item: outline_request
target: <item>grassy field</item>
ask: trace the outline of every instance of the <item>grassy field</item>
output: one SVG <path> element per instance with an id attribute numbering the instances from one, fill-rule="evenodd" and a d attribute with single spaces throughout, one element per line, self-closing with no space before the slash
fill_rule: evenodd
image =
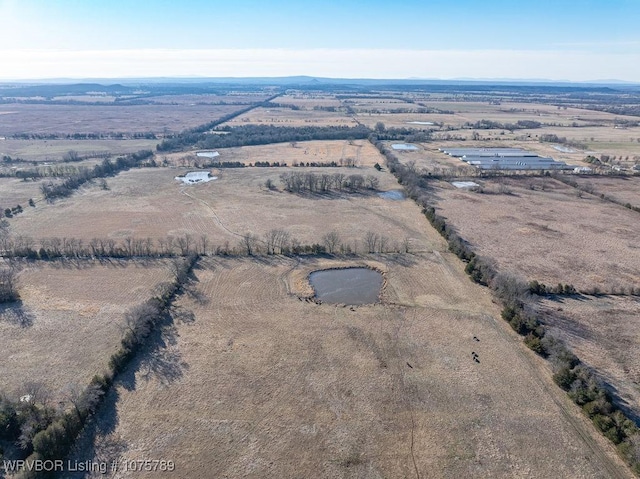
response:
<path id="1" fill-rule="evenodd" d="M 34 104 L 2 104 L 0 108 L 0 136 L 8 136 L 19 133 L 48 134 L 135 132 L 152 132 L 157 133 L 176 132 L 208 122 L 243 108 L 237 105 L 188 104 L 172 105 L 82 105 Z"/>
<path id="2" fill-rule="evenodd" d="M 541 307 L 544 319 L 553 333 L 567 342 L 575 353 L 589 366 L 594 368 L 621 400 L 621 405 L 626 409 L 632 411 L 632 417 L 640 418 L 640 358 L 636 353 L 640 347 L 640 323 L 638 319 L 640 312 L 640 301 L 637 297 L 592 297 L 570 298 L 543 301 Z"/>
<path id="3" fill-rule="evenodd" d="M 0 141 L 0 156 L 6 155 L 15 158 L 20 158 L 31 161 L 45 162 L 50 161 L 59 161 L 68 151 L 76 151 L 79 155 L 106 154 L 114 155 L 132 153 L 143 149 L 154 150 L 159 141 L 146 139 L 132 140 L 29 140 L 7 139 Z"/>
<path id="4" fill-rule="evenodd" d="M 282 173 L 294 171 L 313 171 L 318 174 L 335 173 L 373 175 L 380 178 L 380 191 L 397 190 L 399 186 L 390 174 L 378 172 L 369 165 L 358 168 L 258 168 L 224 169 L 214 172 L 218 180 L 187 187 L 173 178 L 189 169 L 167 168 L 132 170 L 108 179 L 109 190 L 102 190 L 96 185 L 82 190 L 70 198 L 50 204 L 43 203 L 10 220 L 13 233 L 39 239 L 45 237 L 76 237 L 88 242 L 94 237 L 121 239 L 127 236 L 159 238 L 171 235 L 192 234 L 197 241 L 202 234 L 208 237 L 210 245 L 222 245 L 227 242 L 233 247 L 238 245 L 243 235 L 252 233 L 262 237 L 267 231 L 277 228 L 285 229 L 304 244 L 321 243 L 325 232 L 336 230 L 345 243 L 362 251 L 364 237 L 369 230 L 387 236 L 389 246 L 403 242 L 407 236 L 414 251 L 430 249 L 435 236 L 416 214 L 420 208 L 409 200 L 394 201 L 379 197 L 375 192 L 354 193 L 338 192 L 329 194 L 299 195 L 285 192 L 279 178 Z M 383 160 L 369 143 L 349 145 L 342 142 L 330 142 L 324 145 L 313 142 L 309 145 L 293 148 L 289 145 L 242 148 L 231 153 L 230 158 L 240 161 L 245 158 L 280 160 L 287 157 L 278 155 L 278 151 L 300 158 L 308 157 L 318 161 L 338 160 L 345 152 L 352 152 L 364 165 Z M 269 178 L 278 186 L 278 190 L 267 190 L 264 185 Z M 221 157 L 228 158 L 223 150 Z"/>
<path id="5" fill-rule="evenodd" d="M 109 460 L 118 454 L 127 459 L 162 458 L 174 460 L 178 477 L 398 477 L 418 475 L 422 477 L 629 477 L 609 447 L 589 430 L 589 425 L 550 381 L 544 365 L 495 319 L 499 312 L 485 290 L 469 282 L 455 257 L 442 251 L 401 257 L 379 256 L 350 262 L 307 259 L 206 259 L 196 269 L 198 291 L 208 299 L 205 305 L 186 295 L 178 303 L 178 308 L 195 312 L 195 320 L 187 324 L 178 322 L 171 334 L 177 340 L 154 354 L 173 359 L 170 376 L 155 373 L 142 361 L 125 373 L 126 381 L 117 385 L 96 423 L 97 438 L 88 431 L 75 458 Z M 353 308 L 302 301 L 305 290 L 299 279 L 311 270 L 364 262 L 387 272 L 382 304 Z M 152 473 L 119 472 L 116 477 L 153 477 Z M 473 362 L 471 352 L 478 352 L 480 363 Z"/>
<path id="6" fill-rule="evenodd" d="M 222 126 L 239 126 L 249 124 L 263 124 L 279 126 L 299 127 L 302 126 L 356 126 L 356 121 L 349 117 L 343 112 L 331 112 L 319 110 L 294 110 L 290 108 L 276 108 L 272 107 L 266 108 L 263 107 L 254 109 L 227 122 Z"/>
<path id="7" fill-rule="evenodd" d="M 445 182 L 433 183 L 432 193 L 437 209 L 480 254 L 494 259 L 501 271 L 509 271 L 530 280 L 534 279 L 550 285 L 567 282 L 584 291 L 596 287 L 605 290 L 640 286 L 640 266 L 637 262 L 636 239 L 640 231 L 636 212 L 603 201 L 591 195 L 578 196 L 576 190 L 550 178 L 505 178 L 497 180 L 483 180 L 479 182 L 486 190 L 486 194 L 461 190 Z"/>
<path id="8" fill-rule="evenodd" d="M 24 386 L 27 381 L 42 383 L 52 396 L 52 400 L 60 400 L 63 389 L 71 384 L 85 387 L 93 375 L 104 371 L 110 356 L 117 348 L 123 333 L 123 316 L 127 308 L 141 303 L 151 297 L 157 284 L 171 280 L 169 265 L 163 261 L 137 262 L 59 262 L 24 264 L 18 278 L 21 302 L 11 305 L 3 305 L 0 309 L 0 335 L 3 339 L 0 355 L 1 392 L 15 399 L 24 392 Z"/>
<path id="9" fill-rule="evenodd" d="M 219 161 L 241 162 L 247 167 L 211 169 L 214 181 L 187 186 L 174 178 L 194 170 L 195 150 L 156 155 L 160 168 L 133 168 L 106 179 L 106 189 L 92 181 L 67 198 L 48 203 L 40 198 L 40 182 L 0 179 L 0 207 L 22 205 L 25 211 L 8 220 L 13 237 L 81 239 L 86 246 L 92 239 L 152 238 L 157 246 L 168 237 L 190 237 L 193 246 L 212 254 L 218 246 L 242 254 L 245 235 L 254 234 L 261 249 L 269 231 L 282 228 L 301 244 L 323 243 L 323 235 L 334 230 L 353 255 L 200 257 L 188 288 L 170 308 L 175 320 L 150 336 L 148 343 L 121 375 L 78 443 L 73 459 L 168 459 L 176 462 L 175 477 L 508 477 L 617 478 L 631 477 L 612 446 L 552 380 L 550 364 L 534 354 L 500 317 L 500 306 L 487 289 L 475 284 L 412 199 L 389 200 L 378 193 L 402 190 L 387 169 L 377 149 L 366 140 L 301 142 L 219 149 Z M 637 178 L 575 177 L 586 193 L 549 177 L 477 178 L 481 192 L 461 190 L 442 180 L 428 182 L 428 193 L 439 214 L 481 255 L 495 260 L 497 270 L 552 285 L 570 283 L 580 290 L 627 291 L 640 286 L 638 213 L 599 198 L 601 193 L 640 207 Z M 278 126 L 374 125 L 431 130 L 437 142 L 417 143 L 417 152 L 394 152 L 401 162 L 428 173 L 475 177 L 478 171 L 437 150 L 441 147 L 519 147 L 582 167 L 586 155 L 617 155 L 627 168 L 640 158 L 640 127 L 614 128 L 621 115 L 521 101 L 487 101 L 488 97 L 396 91 L 347 95 L 290 91 L 273 101 L 286 106 L 255 108 L 226 125 L 267 124 Z M 125 309 L 146 300 L 171 275 L 168 261 L 20 262 L 20 302 L 0 308 L 0 336 L 5 340 L 0 355 L 0 391 L 19 398 L 28 381 L 42 382 L 57 400 L 69 383 L 85 386 L 93 375 L 101 372 L 119 343 Z M 263 91 L 253 94 L 160 96 L 143 105 L 0 105 L 0 139 L 14 133 L 173 132 L 205 123 L 267 97 Z M 587 365 L 592 366 L 638 418 L 640 407 L 637 316 L 640 307 L 636 298 L 606 296 L 543 301 L 539 306 L 552 333 L 562 338 Z M 307 277 L 313 270 L 364 265 L 385 274 L 379 303 L 356 307 L 316 303 Z M 116 154 L 154 148 L 158 140 L 0 140 L 0 154 L 42 162 L 59 160 L 66 152 Z M 295 194 L 285 191 L 281 175 L 295 173 L 372 175 L 380 182 L 377 190 Z M 484 119 L 506 123 L 529 119 L 544 123 L 542 128 L 527 130 L 480 130 L 463 126 Z M 366 235 L 372 233 L 385 237 L 388 254 L 366 254 Z M 581 143 L 564 152 L 539 138 L 550 133 Z M 334 162 L 356 167 L 297 167 L 295 163 Z M 288 167 L 271 168 L 247 166 L 262 161 L 286 163 Z M 119 471 L 114 477 L 152 477 L 151 473 Z"/>

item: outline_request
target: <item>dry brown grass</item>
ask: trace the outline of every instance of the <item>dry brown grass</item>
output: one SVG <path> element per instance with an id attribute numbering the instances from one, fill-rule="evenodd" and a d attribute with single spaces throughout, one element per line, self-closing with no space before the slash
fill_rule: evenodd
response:
<path id="1" fill-rule="evenodd" d="M 356 121 L 349 117 L 343 112 L 332 112 L 317 110 L 293 110 L 289 108 L 257 108 L 250 111 L 227 122 L 222 126 L 239 126 L 249 124 L 263 124 L 279 126 L 297 127 L 304 126 L 357 126 Z"/>
<path id="2" fill-rule="evenodd" d="M 554 286 L 559 282 L 573 284 L 577 289 L 588 290 L 594 287 L 607 290 L 640 285 L 640 265 L 638 261 L 636 238 L 640 232 L 637 213 L 589 195 L 578 198 L 575 189 L 549 178 L 483 180 L 479 182 L 489 190 L 496 192 L 505 189 L 513 194 L 483 194 L 460 190 L 444 182 L 434 183 L 433 196 L 438 210 L 481 255 L 496 259 L 499 270 L 515 273 L 530 280 L 535 279 Z"/>
<path id="3" fill-rule="evenodd" d="M 13 178 L 0 178 L 0 210 L 3 210 L 8 207 L 14 207 L 19 204 L 23 207 L 23 209 L 29 208 L 28 203 L 29 199 L 37 200 L 41 195 L 40 188 L 41 182 L 25 181 Z"/>
<path id="4" fill-rule="evenodd" d="M 221 246 L 226 242 L 235 248 L 244 234 L 252 233 L 262 237 L 267 231 L 278 228 L 285 229 L 304 244 L 321 243 L 324 233 L 333 230 L 337 231 L 345 243 L 362 251 L 364 235 L 370 230 L 386 236 L 391 247 L 408 237 L 413 251 L 431 249 L 442 240 L 420 219 L 418 206 L 410 200 L 394 201 L 381 198 L 374 193 L 337 193 L 326 195 L 297 195 L 282 191 L 269 191 L 263 186 L 268 178 L 279 185 L 279 175 L 287 171 L 310 171 L 302 168 L 259 168 L 225 169 L 215 172 L 219 179 L 205 184 L 184 186 L 173 178 L 189 170 L 172 168 L 129 170 L 107 180 L 110 188 L 107 192 L 94 186 L 81 191 L 70 198 L 48 205 L 43 203 L 11 220 L 12 232 L 37 238 L 50 237 L 76 237 L 88 241 L 95 237 L 121 239 L 126 236 L 157 239 L 169 235 L 192 234 L 197 241 L 201 235 L 207 235 L 210 244 Z M 386 191 L 400 188 L 393 176 L 370 167 L 356 168 L 312 168 L 317 174 L 332 173 L 375 175 L 380 178 L 380 189 Z M 319 161 L 337 157 L 345 146 L 340 142 L 332 142 L 325 146 L 329 154 L 323 157 L 324 146 L 308 146 L 309 157 Z M 347 149 L 362 151 L 360 161 L 370 163 L 376 158 L 381 161 L 373 147 L 365 143 L 360 147 L 347 145 Z M 279 151 L 264 147 L 255 147 L 256 158 L 269 158 L 268 151 Z M 304 147 L 294 148 L 281 146 L 284 152 L 293 151 L 300 155 Z M 244 158 L 248 148 L 239 150 L 237 158 Z M 283 159 L 275 154 L 271 160 Z"/>
<path id="5" fill-rule="evenodd" d="M 554 301 L 548 300 L 542 301 L 541 310 L 550 313 L 543 317 L 552 333 L 565 341 L 584 363 L 596 370 L 622 401 L 622 406 L 633 411 L 636 418 L 640 418 L 640 356 L 636 353 L 640 348 L 640 299 L 631 297 L 608 297 L 584 297 L 577 299 L 562 298 Z"/>
<path id="6" fill-rule="evenodd" d="M 93 375 L 105 371 L 110 356 L 117 350 L 121 338 L 124 313 L 127 308 L 141 303 L 151 297 L 159 283 L 172 280 L 167 262 L 155 261 L 144 263 L 115 261 L 106 263 L 88 262 L 73 263 L 59 262 L 25 264 L 18 277 L 21 301 L 17 304 L 3 305 L 0 311 L 0 334 L 3 344 L 0 350 L 0 391 L 13 398 L 22 393 L 25 382 L 42 382 L 57 400 L 62 390 L 71 383 L 85 387 Z"/>
<path id="7" fill-rule="evenodd" d="M 178 105 L 57 105 L 35 104 L 3 104 L 0 109 L 0 125 L 0 136 L 7 136 L 18 133 L 47 134 L 129 132 L 149 132 L 162 133 L 166 131 L 175 132 L 209 122 L 244 107 L 236 105 L 188 104 Z"/>
<path id="8" fill-rule="evenodd" d="M 21 140 L 8 139 L 0 141 L 0 156 L 6 155 L 15 158 L 20 158 L 30 161 L 60 161 L 64 154 L 72 150 L 77 152 L 81 155 L 102 154 L 114 155 L 132 153 L 144 149 L 154 150 L 160 140 L 42 140 Z M 21 168 L 30 168 L 30 165 L 20 165 Z"/>
<path id="9" fill-rule="evenodd" d="M 572 180 L 576 181 L 581 187 L 597 195 L 603 194 L 617 202 L 624 204 L 629 204 L 633 206 L 640 207 L 640 177 L 618 177 L 596 176 L 590 176 L 588 177 L 573 177 Z"/>
<path id="10" fill-rule="evenodd" d="M 406 477 L 418 474 L 422 477 L 630 477 L 604 442 L 557 387 L 550 382 L 548 371 L 496 318 L 498 311 L 485 290 L 469 282 L 456 259 L 444 252 L 397 258 L 381 256 L 372 258 L 387 269 L 383 304 L 352 308 L 301 301 L 296 294 L 297 272 L 334 265 L 328 260 L 274 258 L 260 261 L 207 259 L 196 271 L 199 291 L 209 300 L 205 305 L 183 296 L 177 306 L 195 312 L 195 321 L 189 324 L 178 323 L 173 333 L 178 341 L 155 353 L 174 358 L 179 371 L 170 382 L 141 367 L 126 385 L 117 385 L 96 425 L 114 425 L 94 440 L 83 438 L 87 457 L 110 457 L 106 445 L 120 444 L 124 459 L 170 459 L 176 462 L 176 477 Z M 152 474 L 118 472 L 117 477 L 156 477 Z M 479 353 L 480 363 L 472 361 L 471 351 Z"/>

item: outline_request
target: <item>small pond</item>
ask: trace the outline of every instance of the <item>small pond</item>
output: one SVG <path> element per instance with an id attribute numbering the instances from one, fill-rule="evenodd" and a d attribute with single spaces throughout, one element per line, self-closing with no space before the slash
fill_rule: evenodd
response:
<path id="1" fill-rule="evenodd" d="M 410 144 L 392 144 L 391 146 L 393 150 L 410 151 L 418 150 L 418 147 L 414 145 Z"/>
<path id="2" fill-rule="evenodd" d="M 309 279 L 318 299 L 324 302 L 340 304 L 358 305 L 378 302 L 380 291 L 383 281 L 382 273 L 366 268 L 359 267 L 355 268 L 336 269 L 317 271 L 310 274 Z"/>
<path id="3" fill-rule="evenodd" d="M 378 196 L 384 199 L 393 200 L 397 201 L 404 200 L 405 198 L 404 192 L 400 190 L 389 190 L 391 191 L 386 191 L 378 193 Z"/>

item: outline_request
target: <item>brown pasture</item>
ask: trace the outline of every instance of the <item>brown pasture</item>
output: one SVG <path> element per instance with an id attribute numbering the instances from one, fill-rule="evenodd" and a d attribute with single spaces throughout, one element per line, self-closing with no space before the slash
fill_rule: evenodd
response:
<path id="1" fill-rule="evenodd" d="M 238 246 L 243 236 L 250 233 L 263 237 L 266 232 L 275 229 L 284 229 L 304 244 L 321 243 L 323 235 L 334 229 L 349 247 L 362 251 L 364 236 L 370 231 L 387 236 L 389 248 L 397 248 L 407 237 L 414 251 L 428 250 L 442 240 L 419 218 L 419 207 L 410 200 L 393 201 L 379 197 L 375 192 L 355 193 L 343 192 L 324 195 L 297 195 L 283 191 L 279 177 L 283 172 L 312 171 L 319 175 L 334 173 L 376 175 L 380 180 L 380 191 L 398 189 L 399 185 L 389 173 L 376 171 L 373 167 L 355 168 L 257 168 L 223 169 L 213 172 L 219 179 L 202 184 L 186 186 L 174 179 L 177 175 L 186 173 L 189 169 L 167 168 L 130 170 L 108 180 L 109 190 L 102 190 L 96 185 L 83 189 L 69 198 L 31 208 L 10 221 L 12 234 L 29 236 L 37 240 L 48 237 L 76 237 L 87 242 L 94 238 L 111 238 L 119 240 L 131 235 L 141 239 L 148 237 L 153 239 L 190 234 L 197 241 L 205 234 L 211 248 L 227 243 L 232 247 Z M 270 191 L 263 186 L 268 178 L 278 185 L 278 190 Z M 333 151 L 338 154 L 342 146 L 336 146 Z M 290 145 L 284 149 L 293 150 Z"/>
<path id="2" fill-rule="evenodd" d="M 250 124 L 262 124 L 278 126 L 297 127 L 312 126 L 357 126 L 356 120 L 339 111 L 333 112 L 318 110 L 294 110 L 290 108 L 270 107 L 256 108 L 225 123 L 223 126 L 240 126 Z"/>
<path id="3" fill-rule="evenodd" d="M 88 430 L 74 459 L 97 457 L 110 461 L 118 455 L 127 460 L 158 458 L 173 460 L 177 477 L 507 477 L 518 476 L 584 478 L 630 477 L 614 451 L 550 380 L 548 369 L 497 318 L 498 310 L 485 290 L 468 281 L 457 258 L 442 251 L 400 257 L 382 256 L 350 261 L 352 265 L 368 265 L 385 271 L 386 280 L 381 304 L 352 308 L 311 302 L 300 299 L 300 278 L 312 270 L 345 265 L 345 261 L 275 258 L 271 259 L 203 259 L 196 270 L 197 288 L 208 302 L 195 302 L 189 294 L 178 300 L 177 309 L 192 311 L 196 319 L 188 324 L 177 322 L 171 333 L 177 340 L 152 354 L 173 359 L 170 376 L 137 364 L 127 374 L 136 388 L 118 383 L 97 420 L 94 438 Z M 119 471 L 116 477 L 155 477 L 157 473 Z M 478 354 L 479 362 L 472 360 L 472 352 Z"/>
<path id="4" fill-rule="evenodd" d="M 583 362 L 594 369 L 621 401 L 620 405 L 625 409 L 633 412 L 632 417 L 640 418 L 640 358 L 637 353 L 640 348 L 640 299 L 632 297 L 616 297 L 610 296 L 596 297 L 589 296 L 576 299 L 565 298 L 543 301 L 540 307 L 545 322 L 549 327 L 551 333 L 565 341 Z"/>
<path id="5" fill-rule="evenodd" d="M 114 261 L 101 263 L 88 261 L 76 262 L 55 262 L 24 263 L 18 276 L 18 290 L 21 298 L 18 303 L 3 305 L 0 309 L 0 333 L 3 345 L 0 349 L 0 364 L 1 392 L 14 399 L 25 392 L 24 386 L 28 382 L 41 383 L 55 399 L 64 397 L 64 389 L 71 384 L 84 388 L 94 375 L 105 371 L 110 357 L 117 349 L 123 333 L 123 321 L 126 308 L 142 303 L 153 295 L 157 284 L 172 280 L 168 263 L 164 261 L 134 262 Z"/>
<path id="6" fill-rule="evenodd" d="M 30 161 L 59 161 L 68 151 L 75 151 L 80 155 L 115 155 L 133 153 L 144 149 L 153 151 L 160 141 L 144 139 L 130 140 L 29 140 L 8 139 L 0 141 L 0 157 L 5 155 Z M 29 168 L 30 166 L 20 165 L 20 167 Z"/>
<path id="7" fill-rule="evenodd" d="M 188 104 L 180 105 L 91 105 L 27 104 L 2 104 L 0 110 L 0 136 L 8 136 L 19 133 L 36 134 L 110 133 L 119 132 L 127 133 L 140 132 L 152 132 L 156 133 L 175 132 L 212 121 L 243 108 L 237 105 Z"/>
<path id="8" fill-rule="evenodd" d="M 485 194 L 457 189 L 445 182 L 433 183 L 432 196 L 438 212 L 469 242 L 477 253 L 495 259 L 500 270 L 517 274 L 529 280 L 537 280 L 550 285 L 561 283 L 572 284 L 582 291 L 596 287 L 607 291 L 640 286 L 640 278 L 636 239 L 640 233 L 638 213 L 586 194 L 579 198 L 576 190 L 550 178 L 503 178 L 498 180 L 482 180 L 478 182 L 487 190 Z"/>

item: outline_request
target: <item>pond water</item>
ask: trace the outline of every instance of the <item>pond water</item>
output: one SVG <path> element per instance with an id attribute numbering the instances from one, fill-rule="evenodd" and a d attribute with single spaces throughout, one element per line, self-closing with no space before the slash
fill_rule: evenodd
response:
<path id="1" fill-rule="evenodd" d="M 198 152 L 195 154 L 199 157 L 216 158 L 214 157 L 220 156 L 218 152 L 216 151 L 201 151 L 203 152 Z"/>
<path id="2" fill-rule="evenodd" d="M 340 304 L 358 305 L 378 302 L 380 291 L 383 281 L 382 273 L 366 268 L 359 267 L 357 268 L 335 269 L 318 271 L 311 273 L 309 277 L 311 285 L 314 289 L 317 298 L 324 302 Z"/>
<path id="3" fill-rule="evenodd" d="M 175 177 L 176 180 L 181 181 L 185 184 L 190 184 L 188 185 L 194 184 L 216 180 L 218 178 L 215 176 L 211 176 L 209 172 L 188 172 L 185 176 L 181 176 Z"/>
<path id="4" fill-rule="evenodd" d="M 378 196 L 384 199 L 395 200 L 395 201 L 404 200 L 405 198 L 404 192 L 399 190 L 392 190 L 390 191 L 386 191 L 378 193 Z"/>
<path id="5" fill-rule="evenodd" d="M 391 147 L 395 150 L 400 150 L 409 151 L 418 150 L 418 147 L 414 145 L 410 144 L 392 144 Z"/>

